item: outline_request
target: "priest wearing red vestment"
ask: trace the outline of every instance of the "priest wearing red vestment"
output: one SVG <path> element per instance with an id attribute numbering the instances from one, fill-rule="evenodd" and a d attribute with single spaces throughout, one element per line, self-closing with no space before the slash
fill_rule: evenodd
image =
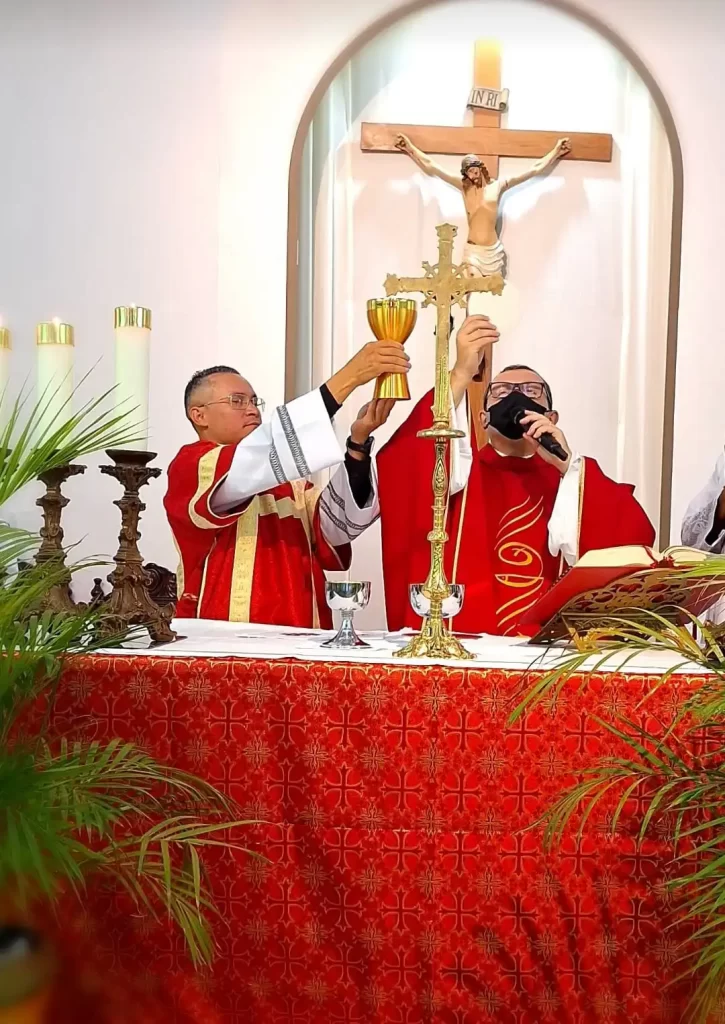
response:
<path id="1" fill-rule="evenodd" d="M 196 442 L 183 446 L 170 465 L 164 505 L 179 554 L 177 617 L 219 619 L 306 627 L 331 626 L 331 616 L 324 599 L 324 571 L 349 568 L 352 542 L 379 514 L 376 484 L 371 464 L 372 432 L 386 420 L 394 403 L 388 400 L 371 401 L 359 414 L 342 453 L 331 420 L 346 398 L 358 387 L 387 372 L 407 373 L 410 363 L 400 345 L 383 341 L 367 344 L 321 388 L 275 409 L 269 423 L 261 423 L 263 404 L 248 381 L 230 367 L 216 366 L 193 375 L 185 391 L 185 412 L 197 434 Z M 312 473 L 342 463 L 321 493 L 307 478 Z"/>
<path id="2" fill-rule="evenodd" d="M 466 389 L 478 371 L 484 347 L 498 340 L 497 329 L 483 316 L 470 316 L 457 335 L 457 359 L 451 375 L 452 422 L 467 435 L 451 443 L 451 491 L 447 522 L 446 573 L 449 581 L 465 584 L 464 605 L 454 624 L 460 631 L 518 635 L 520 618 L 575 560 L 589 550 L 631 544 L 652 545 L 655 531 L 628 484 L 615 483 L 604 474 L 594 459 L 573 453 L 559 425 L 548 383 L 529 366 L 510 366 L 493 379 L 486 394 L 482 416 L 490 441 L 478 451 L 469 415 Z M 415 437 L 418 431 L 432 424 L 432 396 L 428 393 L 381 451 L 377 459 L 388 628 L 420 625 L 408 602 L 408 584 L 425 581 L 429 567 L 429 547 L 426 538 L 431 528 L 431 481 L 434 457 L 432 442 Z M 542 447 L 539 439 L 546 435 L 560 444 L 564 460 Z"/>

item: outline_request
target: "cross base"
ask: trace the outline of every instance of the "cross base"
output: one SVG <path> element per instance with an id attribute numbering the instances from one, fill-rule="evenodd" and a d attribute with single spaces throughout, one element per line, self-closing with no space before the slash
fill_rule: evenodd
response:
<path id="1" fill-rule="evenodd" d="M 444 626 L 442 620 L 434 621 L 427 616 L 419 633 L 415 635 L 405 647 L 394 653 L 394 657 L 407 658 L 423 658 L 472 660 L 475 656 L 466 650 L 457 638 Z"/>

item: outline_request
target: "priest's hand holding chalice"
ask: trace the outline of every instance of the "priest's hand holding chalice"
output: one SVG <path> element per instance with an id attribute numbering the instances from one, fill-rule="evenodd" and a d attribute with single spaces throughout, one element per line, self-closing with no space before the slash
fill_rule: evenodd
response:
<path id="1" fill-rule="evenodd" d="M 387 352 L 383 362 L 394 367 L 391 371 L 380 373 L 376 380 L 373 398 L 360 411 L 352 426 L 347 445 L 347 457 L 356 460 L 369 459 L 374 431 L 386 422 L 396 401 L 411 399 L 406 372 L 399 372 L 396 365 L 401 361 Z M 349 648 L 370 646 L 354 632 L 352 620 L 355 611 L 366 607 L 370 597 L 370 582 L 337 582 L 326 581 L 326 597 L 329 608 L 340 613 L 342 621 L 337 634 L 322 644 L 329 648 Z M 367 304 L 368 322 L 377 342 L 399 345 L 403 357 L 402 346 L 411 334 L 417 318 L 417 303 L 409 299 L 387 298 L 369 300 Z M 374 343 L 365 348 L 373 349 Z"/>

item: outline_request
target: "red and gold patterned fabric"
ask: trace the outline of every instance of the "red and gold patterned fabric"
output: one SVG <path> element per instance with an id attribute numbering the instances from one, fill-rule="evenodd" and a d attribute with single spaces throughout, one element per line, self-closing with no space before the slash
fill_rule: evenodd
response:
<path id="1" fill-rule="evenodd" d="M 146 928 L 106 893 L 96 905 L 95 956 L 130 977 L 126 1021 L 172 1019 L 133 1014 L 132 994 L 138 987 L 179 1003 L 178 1020 L 200 1024 L 444 1024 L 678 1024 L 688 992 L 673 982 L 680 932 L 666 928 L 673 908 L 667 888 L 669 848 L 658 832 L 639 849 L 632 835 L 644 808 L 635 801 L 615 836 L 605 812 L 591 817 L 580 847 L 570 838 L 552 854 L 544 853 L 540 829 L 528 829 L 582 771 L 622 748 L 591 716 L 612 720 L 621 715 L 656 733 L 675 716 L 698 681 L 675 676 L 642 703 L 652 684 L 648 677 L 601 676 L 570 682 L 556 704 L 541 705 L 509 728 L 506 719 L 525 682 L 517 671 L 282 661 L 98 656 L 77 661 L 61 680 L 53 717 L 54 728 L 64 735 L 102 740 L 118 735 L 216 783 L 240 803 L 246 814 L 269 823 L 251 828 L 246 839 L 269 860 L 225 853 L 212 859 L 210 879 L 222 919 L 215 925 L 220 954 L 211 976 L 195 981 L 175 931 Z M 73 1015 L 71 986 L 52 1024 L 124 1020 L 93 1013 L 87 993 L 82 1016 Z"/>
<path id="2" fill-rule="evenodd" d="M 180 557 L 177 616 L 181 618 L 204 618 L 294 626 L 331 628 L 331 615 L 324 598 L 324 570 L 348 569 L 352 557 L 349 544 L 335 549 L 323 538 L 317 505 L 319 493 L 307 480 L 284 483 L 254 497 L 230 513 L 216 514 L 211 508 L 211 496 L 228 474 L 237 446 L 198 441 L 183 447 L 168 468 L 168 489 L 163 501 Z"/>

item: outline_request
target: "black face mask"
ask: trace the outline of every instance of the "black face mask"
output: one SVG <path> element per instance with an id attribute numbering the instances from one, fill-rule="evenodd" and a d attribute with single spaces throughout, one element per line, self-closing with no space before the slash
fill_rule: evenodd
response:
<path id="1" fill-rule="evenodd" d="M 547 414 L 548 410 L 532 399 L 518 391 L 514 391 L 487 410 L 491 426 L 503 436 L 512 440 L 517 440 L 523 437 L 526 428 L 518 423 L 522 413 L 535 412 L 542 414 Z"/>

